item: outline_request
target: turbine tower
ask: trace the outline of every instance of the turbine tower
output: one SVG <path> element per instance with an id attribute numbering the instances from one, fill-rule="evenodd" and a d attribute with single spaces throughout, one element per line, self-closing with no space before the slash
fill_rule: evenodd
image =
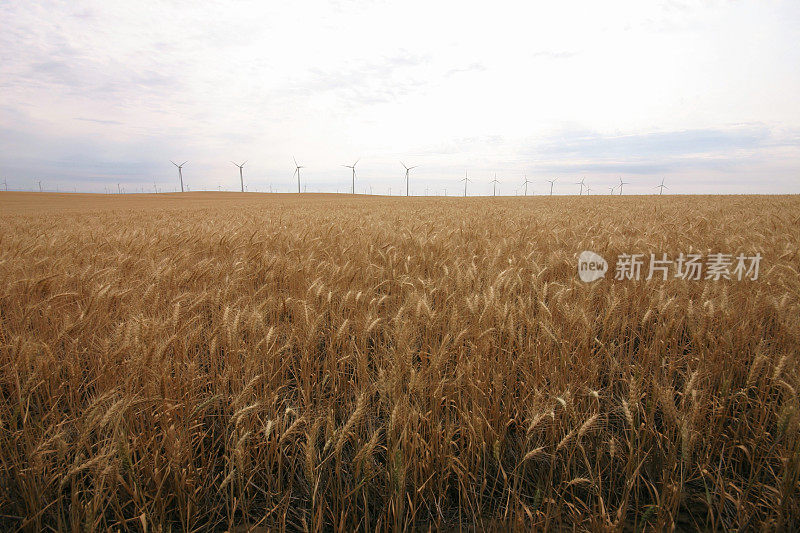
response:
<path id="1" fill-rule="evenodd" d="M 611 195 L 615 194 L 612 192 L 615 190 L 616 186 L 611 186 L 613 187 L 609 187 L 610 192 L 610 196 Z"/>
<path id="2" fill-rule="evenodd" d="M 183 166 L 188 162 L 186 161 L 185 161 L 179 165 L 173 161 L 171 161 L 173 165 L 175 165 L 178 169 L 181 186 L 181 191 L 183 194 L 184 190 L 184 186 L 182 176 L 182 166 Z"/>
<path id="3" fill-rule="evenodd" d="M 579 195 L 582 195 L 582 192 L 585 185 L 585 177 L 581 179 L 581 181 L 575 183 L 575 184 L 579 184 L 581 186 Z"/>
<path id="4" fill-rule="evenodd" d="M 496 175 L 492 181 L 493 185 L 493 196 L 496 196 L 496 188 L 498 183 L 501 183 L 497 180 Z"/>
<path id="5" fill-rule="evenodd" d="M 406 166 L 401 160 L 401 166 L 402 164 L 406 171 L 405 176 L 406 180 L 407 196 L 409 196 L 409 173 L 411 169 L 417 168 L 418 165 L 412 166 L 410 167 Z"/>
<path id="6" fill-rule="evenodd" d="M 352 171 L 352 194 L 355 194 L 355 181 L 356 171 L 355 169 L 356 165 L 360 159 L 359 160 L 355 160 L 357 161 L 351 165 L 342 165 L 343 167 L 350 168 Z"/>
<path id="7" fill-rule="evenodd" d="M 460 180 L 460 181 L 464 181 L 464 197 L 468 196 L 467 195 L 467 184 L 472 181 L 467 176 L 466 170 L 465 172 L 465 177 Z"/>
<path id="8" fill-rule="evenodd" d="M 240 172 L 240 178 L 241 192 L 245 192 L 244 188 L 243 179 L 243 167 L 246 163 L 247 161 L 243 162 L 241 165 L 231 161 L 231 163 L 238 167 Z"/>
<path id="9" fill-rule="evenodd" d="M 620 181 L 619 186 L 620 191 L 619 194 L 622 195 L 623 193 L 623 185 L 628 183 L 626 182 L 624 182 L 620 176 L 619 181 Z"/>
<path id="10" fill-rule="evenodd" d="M 553 187 L 556 180 L 557 182 L 557 178 L 555 178 L 551 180 L 545 180 L 548 181 L 550 184 L 550 196 L 552 196 L 553 192 Z"/>
<path id="11" fill-rule="evenodd" d="M 300 173 L 300 169 L 305 168 L 304 166 L 300 166 L 297 162 L 295 158 L 293 156 L 293 158 L 295 165 L 295 174 L 297 175 L 297 179 L 298 193 L 302 192 L 301 191 Z"/>
<path id="12" fill-rule="evenodd" d="M 655 187 L 656 188 L 660 189 L 659 195 L 662 195 L 663 193 L 663 189 L 665 188 L 669 188 L 665 185 L 664 184 L 664 178 L 662 178 L 662 180 L 661 184 Z"/>
<path id="13" fill-rule="evenodd" d="M 528 183 L 532 183 L 531 181 L 527 179 L 527 176 L 525 176 L 524 181 L 524 195 L 527 196 Z"/>

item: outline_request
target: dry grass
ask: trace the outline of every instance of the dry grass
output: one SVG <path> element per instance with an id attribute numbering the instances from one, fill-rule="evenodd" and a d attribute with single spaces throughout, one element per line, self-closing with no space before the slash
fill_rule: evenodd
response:
<path id="1" fill-rule="evenodd" d="M 110 197 L 1 193 L 0 208 L 0 528 L 183 530 L 204 529 L 374 530 L 524 527 L 617 530 L 680 528 L 785 530 L 800 527 L 799 473 L 800 199 L 793 197 L 451 198 L 383 199 L 363 197 L 216 194 Z M 691 250 L 763 254 L 762 274 L 758 282 L 603 281 L 588 285 L 577 280 L 574 254 L 589 248 L 610 259 L 623 252 L 686 252 Z"/>

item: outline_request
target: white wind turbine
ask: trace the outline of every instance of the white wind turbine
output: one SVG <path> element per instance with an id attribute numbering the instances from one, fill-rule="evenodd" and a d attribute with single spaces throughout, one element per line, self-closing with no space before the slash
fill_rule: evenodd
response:
<path id="1" fill-rule="evenodd" d="M 247 161 L 243 162 L 241 165 L 231 161 L 234 165 L 238 167 L 240 172 L 240 178 L 241 192 L 245 192 L 243 181 L 243 167 L 246 163 Z"/>
<path id="2" fill-rule="evenodd" d="M 623 185 L 628 183 L 623 181 L 621 177 L 619 179 L 620 183 L 619 184 L 619 195 L 622 195 L 623 193 Z"/>
<path id="3" fill-rule="evenodd" d="M 355 180 L 356 172 L 355 168 L 360 159 L 359 159 L 351 165 L 342 165 L 343 167 L 350 168 L 352 171 L 352 194 L 355 194 Z"/>
<path id="4" fill-rule="evenodd" d="M 401 166 L 402 164 L 405 169 L 405 176 L 406 182 L 407 196 L 409 196 L 409 173 L 411 169 L 417 168 L 418 165 L 413 166 L 409 167 L 407 166 L 401 161 Z"/>
<path id="5" fill-rule="evenodd" d="M 664 178 L 662 178 L 662 180 L 661 184 L 653 188 L 657 188 L 660 189 L 659 195 L 662 195 L 663 193 L 663 189 L 668 188 L 665 184 L 664 186 Z"/>
<path id="6" fill-rule="evenodd" d="M 528 187 L 527 187 L 529 183 L 533 183 L 529 180 L 528 180 L 526 176 L 525 176 L 523 184 L 524 184 L 524 195 L 527 196 L 527 191 Z"/>
<path id="7" fill-rule="evenodd" d="M 556 180 L 557 182 L 557 178 L 555 178 L 551 180 L 545 180 L 548 181 L 550 184 L 550 196 L 552 196 L 553 192 L 553 187 Z"/>
<path id="8" fill-rule="evenodd" d="M 171 161 L 173 165 L 175 165 L 178 169 L 181 186 L 181 191 L 183 194 L 184 190 L 184 186 L 182 176 L 182 167 L 188 162 L 186 161 L 185 161 L 179 165 L 173 161 Z"/>
<path id="9" fill-rule="evenodd" d="M 579 195 L 582 195 L 582 192 L 585 185 L 585 177 L 581 179 L 581 181 L 575 183 L 575 184 L 579 184 L 581 186 L 580 190 Z"/>
<path id="10" fill-rule="evenodd" d="M 464 181 L 464 197 L 468 196 L 467 195 L 467 184 L 472 181 L 467 177 L 467 173 L 465 170 L 465 177 L 460 180 L 460 181 Z"/>
<path id="11" fill-rule="evenodd" d="M 495 176 L 493 180 L 492 179 L 493 187 L 493 196 L 496 196 L 496 192 L 497 184 L 500 183 L 497 179 L 495 174 Z"/>
<path id="12" fill-rule="evenodd" d="M 298 193 L 302 192 L 301 191 L 300 173 L 300 169 L 305 168 L 304 166 L 300 166 L 297 162 L 295 158 L 293 156 L 293 160 L 295 164 L 295 171 L 293 175 L 293 177 L 295 173 L 297 176 Z"/>

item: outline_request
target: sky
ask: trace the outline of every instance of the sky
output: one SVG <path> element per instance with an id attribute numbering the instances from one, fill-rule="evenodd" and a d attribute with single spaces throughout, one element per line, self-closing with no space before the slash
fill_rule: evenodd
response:
<path id="1" fill-rule="evenodd" d="M 293 157 L 300 165 L 303 191 L 350 192 L 350 165 L 357 160 L 356 193 L 405 193 L 404 163 L 411 167 L 411 194 L 463 194 L 463 176 L 470 177 L 469 194 L 493 194 L 493 178 L 499 181 L 498 194 L 521 194 L 527 177 L 529 194 L 547 194 L 554 178 L 554 194 L 577 194 L 581 177 L 594 194 L 605 194 L 623 178 L 625 194 L 653 194 L 663 178 L 669 193 L 799 193 L 800 187 L 800 7 L 799 1 L 652 1 L 474 2 L 386 1 L 276 2 L 30 1 L 5 0 L 0 3 L 0 176 L 11 189 L 62 191 L 171 191 L 180 187 L 174 162 L 185 162 L 184 179 L 190 190 L 238 190 L 240 172 L 230 161 L 247 161 L 243 174 L 249 191 L 296 192 Z"/>

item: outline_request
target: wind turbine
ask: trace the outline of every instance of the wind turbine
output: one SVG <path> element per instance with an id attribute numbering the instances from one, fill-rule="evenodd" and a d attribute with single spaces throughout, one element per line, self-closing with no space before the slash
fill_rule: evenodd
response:
<path id="1" fill-rule="evenodd" d="M 7 181 L 8 180 L 4 179 L 4 186 L 6 193 L 8 190 Z"/>
<path id="2" fill-rule="evenodd" d="M 244 192 L 243 175 L 243 167 L 246 163 L 247 161 L 244 162 L 240 165 L 232 161 L 231 162 L 231 163 L 238 167 L 240 172 L 240 176 L 241 192 Z"/>
<path id="3" fill-rule="evenodd" d="M 302 192 L 301 191 L 300 182 L 300 169 L 305 168 L 304 166 L 300 166 L 297 162 L 295 158 L 293 156 L 293 158 L 295 165 L 295 174 L 297 175 L 298 193 Z"/>
<path id="4" fill-rule="evenodd" d="M 622 195 L 623 193 L 623 185 L 628 183 L 626 182 L 624 182 L 620 176 L 619 181 L 620 181 L 619 186 L 620 191 L 619 194 Z"/>
<path id="5" fill-rule="evenodd" d="M 121 187 L 119 182 L 118 185 L 118 194 L 121 194 Z"/>
<path id="6" fill-rule="evenodd" d="M 553 187 L 556 180 L 557 182 L 557 178 L 555 178 L 551 180 L 545 180 L 548 181 L 550 184 L 550 196 L 552 196 L 553 192 Z"/>
<path id="7" fill-rule="evenodd" d="M 586 188 L 587 190 L 587 196 L 591 195 L 590 194 L 591 188 L 587 186 Z"/>
<path id="8" fill-rule="evenodd" d="M 185 161 L 179 165 L 173 161 L 171 161 L 173 165 L 175 165 L 178 169 L 181 186 L 181 190 L 182 194 L 184 192 L 184 188 L 182 176 L 182 166 L 183 166 L 188 162 L 186 161 Z"/>
<path id="9" fill-rule="evenodd" d="M 496 196 L 496 188 L 498 183 L 501 183 L 497 180 L 496 175 L 492 181 L 493 185 L 493 196 Z"/>
<path id="10" fill-rule="evenodd" d="M 417 165 L 410 167 L 406 166 L 401 160 L 401 166 L 402 164 L 406 171 L 405 175 L 407 188 L 407 196 L 409 196 L 409 173 L 411 169 L 417 168 L 418 165 Z"/>
<path id="11" fill-rule="evenodd" d="M 527 176 L 525 176 L 523 186 L 524 184 L 524 195 L 527 196 L 527 189 L 528 183 L 532 183 L 531 181 L 527 179 Z"/>
<path id="12" fill-rule="evenodd" d="M 575 184 L 579 184 L 581 186 L 579 195 L 582 195 L 582 192 L 585 185 L 585 178 L 586 177 L 582 178 L 580 182 L 576 182 Z"/>
<path id="13" fill-rule="evenodd" d="M 42 188 L 42 184 L 41 180 L 38 180 L 39 190 L 39 192 L 43 192 Z"/>
<path id="14" fill-rule="evenodd" d="M 467 176 L 466 170 L 465 172 L 465 177 L 460 180 L 460 181 L 464 181 L 464 197 L 468 196 L 467 195 L 467 184 L 472 181 Z"/>
<path id="15" fill-rule="evenodd" d="M 616 186 L 611 186 L 613 187 L 609 187 L 610 192 L 610 196 L 611 195 L 615 194 L 612 192 L 615 190 Z"/>
<path id="16" fill-rule="evenodd" d="M 355 167 L 358 162 L 361 159 L 357 160 L 356 161 L 356 162 L 351 165 L 341 165 L 344 167 L 352 169 L 352 194 L 355 194 L 355 180 L 356 172 Z"/>
<path id="17" fill-rule="evenodd" d="M 662 180 L 661 184 L 655 187 L 660 189 L 660 191 L 659 195 L 662 195 L 663 193 L 663 189 L 665 188 L 669 188 L 665 185 L 664 184 L 664 178 L 662 178 Z"/>

